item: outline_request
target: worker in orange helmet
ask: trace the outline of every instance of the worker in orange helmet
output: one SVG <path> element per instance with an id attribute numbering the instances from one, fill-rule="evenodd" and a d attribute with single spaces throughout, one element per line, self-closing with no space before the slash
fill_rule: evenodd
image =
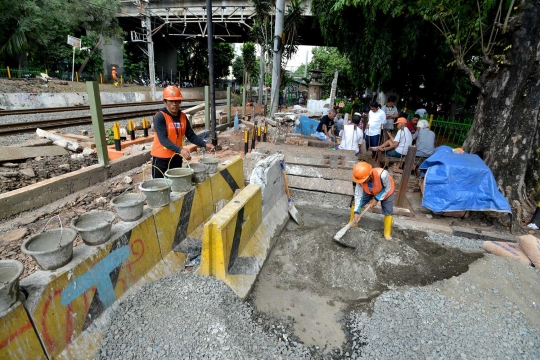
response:
<path id="1" fill-rule="evenodd" d="M 116 66 L 112 66 L 112 72 L 111 72 L 115 87 L 118 87 L 119 81 L 118 75 L 116 70 Z"/>
<path id="2" fill-rule="evenodd" d="M 153 178 L 162 178 L 164 173 L 169 168 L 178 168 L 182 167 L 182 159 L 190 160 L 191 156 L 189 151 L 183 148 L 183 142 L 184 136 L 192 143 L 208 150 L 213 150 L 214 146 L 210 143 L 207 143 L 196 135 L 191 126 L 185 114 L 181 112 L 180 107 L 182 96 L 180 91 L 177 87 L 169 86 L 163 90 L 163 102 L 165 107 L 159 110 L 154 116 L 153 127 L 154 125 L 154 142 L 151 150 L 152 160 L 152 174 Z"/>
<path id="3" fill-rule="evenodd" d="M 354 196 L 355 201 L 354 206 L 354 219 L 356 223 L 360 218 L 360 209 L 364 206 L 369 203 L 372 207 L 376 206 L 378 201 L 381 201 L 382 213 L 384 216 L 384 236 L 386 240 L 391 240 L 392 219 L 394 199 L 394 181 L 386 169 L 378 168 L 373 168 L 368 162 L 359 162 L 353 167 L 352 178 L 356 185 Z"/>

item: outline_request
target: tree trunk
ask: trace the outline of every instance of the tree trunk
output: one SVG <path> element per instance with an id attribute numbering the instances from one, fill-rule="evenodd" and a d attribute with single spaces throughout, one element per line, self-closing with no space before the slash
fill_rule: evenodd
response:
<path id="1" fill-rule="evenodd" d="M 498 184 L 499 189 L 509 202 L 515 215 L 520 215 L 522 210 L 531 211 L 535 206 L 530 200 L 539 181 L 537 148 L 539 147 L 538 124 L 540 114 L 540 2 L 529 0 L 520 5 L 517 16 L 513 19 L 514 31 L 508 39 L 512 47 L 505 55 L 510 65 L 502 65 L 497 73 L 493 73 L 486 77 L 483 89 L 479 97 L 473 124 L 464 145 L 464 151 L 478 154 L 492 171 Z M 522 219 L 514 217 L 517 222 Z"/>

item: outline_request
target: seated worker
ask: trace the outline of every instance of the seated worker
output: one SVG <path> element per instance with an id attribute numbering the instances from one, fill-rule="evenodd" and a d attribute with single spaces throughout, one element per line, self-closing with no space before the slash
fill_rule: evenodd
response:
<path id="1" fill-rule="evenodd" d="M 159 110 L 154 116 L 154 142 L 151 150 L 152 160 L 152 178 L 162 178 L 168 168 L 178 168 L 182 167 L 182 157 L 187 160 L 191 159 L 190 151 L 182 148 L 184 136 L 192 143 L 208 150 L 213 150 L 214 146 L 210 143 L 206 143 L 195 134 L 185 114 L 181 112 L 180 107 L 182 96 L 180 90 L 173 86 L 169 86 L 163 90 L 163 102 L 165 107 Z M 178 153 L 183 156 L 174 155 Z"/>
<path id="2" fill-rule="evenodd" d="M 410 132 L 413 138 L 413 140 L 416 139 L 417 135 L 417 125 L 419 120 L 421 116 L 418 114 L 416 112 L 410 121 L 409 123 L 408 121 L 406 125 Z"/>
<path id="3" fill-rule="evenodd" d="M 363 132 L 359 125 L 362 117 L 358 114 L 354 114 L 352 118 L 352 124 L 348 124 L 343 126 L 343 130 L 340 131 L 339 136 L 342 138 L 338 149 L 353 150 L 357 153 L 359 152 L 359 148 L 362 143 L 363 136 Z"/>
<path id="4" fill-rule="evenodd" d="M 419 120 L 417 127 L 418 128 L 417 135 L 417 142 L 416 147 L 417 145 L 416 157 L 427 157 L 431 156 L 434 152 L 435 148 L 435 141 L 436 137 L 435 133 L 428 128 L 428 120 Z"/>
<path id="5" fill-rule="evenodd" d="M 335 109 L 331 109 L 328 111 L 328 115 L 323 116 L 320 121 L 315 133 L 317 138 L 322 141 L 329 141 L 335 136 L 331 133 L 331 129 L 334 124 L 334 119 L 337 115 L 337 111 Z"/>
<path id="6" fill-rule="evenodd" d="M 412 144 L 412 136 L 409 130 L 405 125 L 407 124 L 407 120 L 404 118 L 397 118 L 399 119 L 394 123 L 397 124 L 398 131 L 395 138 L 388 132 L 390 139 L 378 147 L 378 151 L 384 151 L 385 155 L 399 158 L 406 155 L 408 149 Z"/>
<path id="7" fill-rule="evenodd" d="M 394 179 L 389 175 L 388 171 L 381 168 L 373 168 L 368 162 L 359 162 L 354 167 L 352 173 L 353 180 L 356 184 L 354 195 L 354 221 L 359 222 L 361 208 L 369 203 L 372 207 L 376 206 L 378 201 L 381 201 L 382 213 L 384 216 L 384 236 L 386 240 L 392 240 L 391 234 L 394 197 Z"/>

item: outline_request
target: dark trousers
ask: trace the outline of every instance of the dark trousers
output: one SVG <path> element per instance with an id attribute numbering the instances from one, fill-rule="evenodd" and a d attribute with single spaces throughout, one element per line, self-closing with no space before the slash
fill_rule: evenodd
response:
<path id="1" fill-rule="evenodd" d="M 173 156 L 172 159 L 168 158 L 162 158 L 152 157 L 152 178 L 156 179 L 157 178 L 164 178 L 163 174 L 169 169 L 178 168 L 182 168 L 182 157 L 178 156 Z M 170 166 L 168 165 L 170 160 Z"/>
<path id="2" fill-rule="evenodd" d="M 380 135 L 371 136 L 367 135 L 365 136 L 366 140 L 366 143 L 369 151 L 369 147 L 375 147 L 379 146 L 379 143 Z M 377 154 L 377 151 L 372 151 L 372 158 L 375 158 Z"/>

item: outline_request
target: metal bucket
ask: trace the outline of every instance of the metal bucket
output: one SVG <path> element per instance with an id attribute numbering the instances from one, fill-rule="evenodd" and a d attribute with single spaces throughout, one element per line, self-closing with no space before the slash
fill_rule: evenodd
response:
<path id="1" fill-rule="evenodd" d="M 44 270 L 54 270 L 63 266 L 71 261 L 73 252 L 73 242 L 78 234 L 74 229 L 64 227 L 44 231 L 28 238 L 24 241 L 21 247 L 22 252 L 32 256 L 38 264 Z"/>
<path id="2" fill-rule="evenodd" d="M 192 176 L 195 171 L 190 168 L 175 168 L 165 171 L 165 177 L 171 181 L 171 190 L 174 192 L 188 192 L 191 188 Z"/>
<path id="3" fill-rule="evenodd" d="M 193 182 L 196 183 L 201 183 L 205 181 L 208 175 L 208 166 L 204 164 L 190 164 L 191 169 L 194 171 L 193 178 Z"/>
<path id="4" fill-rule="evenodd" d="M 220 161 L 218 158 L 212 157 L 203 157 L 199 159 L 199 162 L 208 166 L 209 166 L 208 173 L 209 175 L 217 173 L 217 167 Z"/>
<path id="5" fill-rule="evenodd" d="M 140 194 L 132 193 L 128 193 L 116 197 L 111 200 L 111 204 L 115 209 L 120 219 L 127 222 L 135 221 L 141 218 L 143 213 L 144 203 L 146 199 L 145 195 L 141 193 Z"/>
<path id="6" fill-rule="evenodd" d="M 115 215 L 113 212 L 105 210 L 93 210 L 87 213 L 82 214 L 72 220 L 71 226 L 78 231 L 83 241 L 87 245 L 92 246 L 99 245 L 106 242 L 109 238 L 111 233 L 112 223 L 115 219 Z"/>
<path id="7" fill-rule="evenodd" d="M 146 195 L 147 199 L 147 203 L 149 207 L 156 208 L 161 207 L 167 205 L 170 201 L 171 181 L 166 179 L 160 178 L 158 179 L 153 179 L 142 182 L 139 186 L 140 190 Z"/>
<path id="8" fill-rule="evenodd" d="M 16 260 L 0 260 L 0 313 L 2 313 L 13 305 L 18 300 L 19 294 L 19 279 L 25 269 L 22 263 Z"/>

